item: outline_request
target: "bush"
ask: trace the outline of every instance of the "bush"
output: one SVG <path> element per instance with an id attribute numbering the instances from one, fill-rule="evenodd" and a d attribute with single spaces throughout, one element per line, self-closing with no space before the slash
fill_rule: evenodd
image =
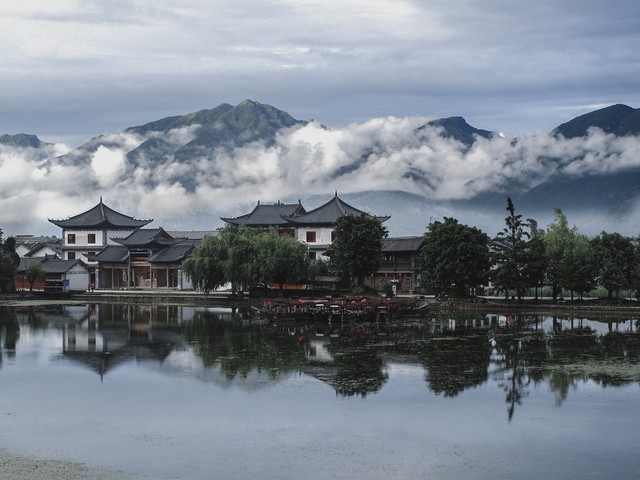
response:
<path id="1" fill-rule="evenodd" d="M 353 287 L 350 293 L 351 296 L 366 296 L 373 295 L 373 296 L 377 295 L 377 291 L 373 288 L 368 286 L 356 286 L 354 287 Z"/>

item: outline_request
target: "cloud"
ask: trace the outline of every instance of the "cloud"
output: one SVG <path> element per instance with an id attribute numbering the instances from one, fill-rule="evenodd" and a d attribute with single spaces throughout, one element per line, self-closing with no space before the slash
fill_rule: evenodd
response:
<path id="1" fill-rule="evenodd" d="M 0 59 L 3 88 L 0 92 L 0 133 L 32 132 L 57 141 L 70 138 L 78 144 L 99 133 L 118 130 L 152 118 L 181 114 L 248 97 L 280 107 L 300 118 L 316 118 L 326 124 L 342 126 L 372 118 L 465 115 L 475 125 L 519 135 L 553 127 L 566 118 L 588 111 L 587 104 L 640 103 L 636 79 L 640 75 L 635 46 L 640 38 L 640 4 L 633 0 L 620 0 L 614 7 L 596 0 L 575 1 L 501 2 L 491 8 L 474 1 L 422 2 L 407 0 L 339 1 L 295 0 L 202 2 L 198 0 L 139 2 L 61 1 L 30 0 L 0 7 L 0 40 L 4 46 Z"/>
<path id="2" fill-rule="evenodd" d="M 487 192 L 505 191 L 506 186 L 527 190 L 558 174 L 577 177 L 589 174 L 618 172 L 640 167 L 640 139 L 636 137 L 617 137 L 592 128 L 587 137 L 569 140 L 545 134 L 523 136 L 512 142 L 498 136 L 491 139 L 478 138 L 471 148 L 442 135 L 438 128 L 417 129 L 428 121 L 423 117 L 384 117 L 339 128 L 327 128 L 316 122 L 280 131 L 272 143 L 255 142 L 232 149 L 217 148 L 189 162 L 177 162 L 170 152 L 155 161 L 142 155 L 134 162 L 128 154 L 149 139 L 160 139 L 156 131 L 145 135 L 117 134 L 107 135 L 93 142 L 92 153 L 87 157 L 76 152 L 48 163 L 40 150 L 4 147 L 0 149 L 0 209 L 5 233 L 57 233 L 45 219 L 71 216 L 90 208 L 102 195 L 107 204 L 136 218 L 152 218 L 167 229 L 209 229 L 222 224 L 218 218 L 246 213 L 259 201 L 264 202 L 328 196 L 337 190 L 342 195 L 375 192 L 403 191 L 422 199 L 422 208 L 417 204 L 410 208 L 427 209 L 429 216 L 444 214 L 462 217 L 470 212 L 456 212 L 446 202 L 468 199 Z M 170 132 L 161 138 L 174 148 L 192 139 L 197 126 Z M 412 228 L 420 230 L 407 233 L 421 234 L 424 226 L 397 225 L 404 235 Z M 599 228 L 594 218 L 579 218 L 590 228 Z M 638 218 L 637 205 L 627 213 L 630 222 Z M 49 156 L 66 148 L 59 146 L 46 147 Z M 485 221 L 483 213 L 476 213 L 475 221 Z"/>

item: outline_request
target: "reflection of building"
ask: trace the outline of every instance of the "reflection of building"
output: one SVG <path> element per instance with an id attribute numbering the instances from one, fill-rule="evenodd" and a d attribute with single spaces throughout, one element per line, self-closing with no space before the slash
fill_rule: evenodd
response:
<path id="1" fill-rule="evenodd" d="M 171 352 L 182 344 L 180 332 L 183 311 L 178 306 L 154 306 L 110 305 L 102 305 L 83 306 L 86 310 L 84 317 L 64 323 L 62 352 L 64 356 L 91 368 L 102 377 L 110 370 L 121 364 L 134 360 L 151 360 L 163 362 Z"/>

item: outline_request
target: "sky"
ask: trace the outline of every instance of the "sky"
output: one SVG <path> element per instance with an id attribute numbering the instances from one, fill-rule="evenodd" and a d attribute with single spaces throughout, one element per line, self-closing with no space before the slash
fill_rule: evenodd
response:
<path id="1" fill-rule="evenodd" d="M 640 107 L 640 3 L 634 0 L 544 0 L 532 1 L 496 0 L 489 3 L 463 0 L 441 2 L 417 0 L 176 0 L 24 0 L 0 4 L 0 82 L 1 133 L 32 133 L 47 141 L 78 145 L 89 138 L 172 115 L 180 115 L 225 103 L 236 104 L 247 98 L 275 106 L 302 120 L 315 119 L 324 124 L 337 127 L 385 116 L 465 117 L 471 125 L 513 136 L 548 130 L 575 116 L 616 102 Z"/>
<path id="2" fill-rule="evenodd" d="M 635 0 L 562 0 L 476 2 L 471 0 L 426 1 L 394 0 L 167 1 L 26 0 L 0 3 L 0 134 L 31 133 L 52 144 L 50 155 L 62 154 L 96 136 L 118 132 L 150 121 L 250 99 L 275 106 L 301 120 L 315 120 L 307 128 L 282 136 L 274 148 L 245 149 L 222 161 L 225 166 L 242 164 L 244 177 L 191 193 L 171 181 L 171 171 L 181 168 L 167 161 L 163 173 L 137 172 L 141 177 L 160 176 L 160 186 L 145 190 L 128 175 L 132 172 L 123 162 L 124 145 L 135 146 L 144 139 L 120 137 L 117 149 L 99 151 L 85 170 L 61 166 L 45 169 L 42 158 L 25 158 L 24 153 L 0 150 L 0 226 L 6 233 L 51 232 L 47 218 L 65 218 L 91 207 L 104 194 L 108 204 L 139 218 L 155 218 L 177 227 L 193 228 L 194 222 L 180 224 L 181 212 L 199 210 L 202 204 L 221 206 L 219 215 L 241 214 L 258 200 L 271 201 L 303 192 L 313 194 L 354 191 L 353 179 L 332 180 L 331 169 L 345 165 L 368 147 L 370 138 L 383 143 L 382 161 L 371 161 L 361 191 L 385 184 L 388 167 L 410 169 L 426 158 L 419 145 L 401 156 L 392 148 L 415 127 L 431 119 L 460 115 L 475 127 L 528 139 L 522 144 L 537 144 L 554 127 L 580 114 L 619 102 L 640 108 L 640 3 Z M 443 182 L 432 193 L 416 192 L 432 199 L 459 198 L 470 179 L 490 188 L 492 176 L 504 163 L 490 165 L 490 159 L 514 162 L 504 145 L 484 144 L 481 151 L 462 156 L 456 146 L 440 145 L 420 169 L 434 168 L 434 154 L 450 159 L 447 169 L 437 163 Z M 549 150 L 581 149 L 578 145 L 531 146 L 533 153 L 519 157 L 526 171 L 537 173 L 535 158 Z M 318 177 L 301 182 L 292 174 L 302 158 L 312 167 L 326 166 Z M 636 144 L 613 146 L 620 164 L 628 164 Z M 612 145 L 612 141 L 595 135 L 590 150 Z M 257 186 L 258 175 L 273 176 L 275 187 Z M 314 165 L 312 151 L 321 151 L 322 162 Z M 402 182 L 392 187 L 417 193 Z M 266 159 L 258 167 L 250 158 Z"/>

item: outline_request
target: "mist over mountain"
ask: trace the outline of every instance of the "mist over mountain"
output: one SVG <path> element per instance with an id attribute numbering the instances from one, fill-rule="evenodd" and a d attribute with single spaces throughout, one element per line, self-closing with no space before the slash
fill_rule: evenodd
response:
<path id="1" fill-rule="evenodd" d="M 462 116 L 430 120 L 424 117 L 380 118 L 342 128 L 330 128 L 313 121 L 298 120 L 272 106 L 246 100 L 236 106 L 226 104 L 186 115 L 169 117 L 94 138 L 75 149 L 40 142 L 35 135 L 3 135 L 0 140 L 0 207 L 4 213 L 0 227 L 7 233 L 57 233 L 45 219 L 71 216 L 93 206 L 101 195 L 111 207 L 140 218 L 155 218 L 158 224 L 169 229 L 210 229 L 223 225 L 219 218 L 247 213 L 257 202 L 302 202 L 308 210 L 322 204 L 335 192 L 358 208 L 376 214 L 392 215 L 387 225 L 392 236 L 423 234 L 429 222 L 449 215 L 494 235 L 503 227 L 507 194 L 513 198 L 517 212 L 545 227 L 553 218 L 554 207 L 561 208 L 582 233 L 596 234 L 605 229 L 637 236 L 640 223 L 640 113 L 627 105 L 614 105 L 567 121 L 550 132 L 510 139 L 469 125 Z"/>

